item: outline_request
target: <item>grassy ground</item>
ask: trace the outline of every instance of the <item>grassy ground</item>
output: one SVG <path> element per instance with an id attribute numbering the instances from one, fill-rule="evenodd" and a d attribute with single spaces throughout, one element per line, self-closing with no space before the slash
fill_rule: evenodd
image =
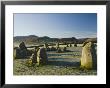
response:
<path id="1" fill-rule="evenodd" d="M 48 60 L 49 60 L 47 64 L 42 66 L 39 66 L 39 67 L 36 65 L 31 67 L 27 66 L 26 61 L 29 59 L 18 59 L 14 60 L 13 67 L 13 71 L 14 75 L 97 75 L 97 71 L 95 70 L 88 70 L 80 69 L 80 64 L 81 52 L 82 48 L 80 47 L 71 47 L 73 48 L 68 48 L 71 52 L 58 53 L 54 52 L 47 52 L 48 56 Z"/>
<path id="2" fill-rule="evenodd" d="M 74 67 L 73 65 L 64 65 L 64 66 L 60 64 L 62 62 L 56 63 L 58 62 L 50 62 L 52 61 L 49 62 L 50 64 L 42 66 L 37 67 L 36 65 L 32 67 L 27 67 L 24 61 L 26 60 L 14 60 L 14 75 L 96 75 L 97 74 L 96 70 L 81 70 L 78 65 L 80 63 L 75 62 L 77 63 L 74 63 Z"/>

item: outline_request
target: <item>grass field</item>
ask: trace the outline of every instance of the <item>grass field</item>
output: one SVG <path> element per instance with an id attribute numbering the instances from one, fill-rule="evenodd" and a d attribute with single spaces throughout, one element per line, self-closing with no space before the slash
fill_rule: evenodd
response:
<path id="1" fill-rule="evenodd" d="M 40 66 L 38 67 L 37 65 L 29 67 L 30 66 L 27 66 L 26 62 L 28 59 L 29 58 L 25 59 L 15 59 L 13 65 L 13 74 L 16 75 L 97 75 L 97 71 L 96 70 L 92 70 L 82 69 L 80 67 L 80 62 L 82 47 L 70 47 L 66 48 L 71 51 L 70 52 L 56 53 L 55 51 L 51 51 L 47 52 L 48 58 L 48 63 L 45 65 Z"/>

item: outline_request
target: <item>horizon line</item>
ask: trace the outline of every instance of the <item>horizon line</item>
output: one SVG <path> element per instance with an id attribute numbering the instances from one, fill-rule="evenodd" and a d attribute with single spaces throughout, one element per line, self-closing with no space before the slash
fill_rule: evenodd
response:
<path id="1" fill-rule="evenodd" d="M 58 39 L 63 38 L 72 38 L 72 37 L 53 37 L 47 36 L 43 36 L 31 35 L 19 35 L 15 36 L 12 37 L 18 37 L 23 36 L 21 37 L 30 36 L 34 36 L 39 37 L 43 37 L 56 38 L 60 38 Z M 97 36 L 95 37 L 91 37 L 87 36 L 89 37 L 79 37 L 82 38 L 97 38 Z M 79 38 L 73 36 L 73 39 L 74 38 L 79 39 Z"/>

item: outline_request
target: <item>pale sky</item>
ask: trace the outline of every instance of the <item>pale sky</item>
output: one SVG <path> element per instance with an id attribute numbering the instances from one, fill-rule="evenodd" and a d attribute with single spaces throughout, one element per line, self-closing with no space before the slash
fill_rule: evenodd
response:
<path id="1" fill-rule="evenodd" d="M 63 38 L 72 37 L 81 38 L 92 37 L 96 37 L 97 35 L 97 14 L 95 13 L 30 13 L 32 14 L 28 13 L 24 13 L 26 14 L 21 13 L 19 14 L 14 14 L 14 36 L 22 36 L 35 35 L 40 37 L 45 36 L 47 36 L 53 38 Z"/>

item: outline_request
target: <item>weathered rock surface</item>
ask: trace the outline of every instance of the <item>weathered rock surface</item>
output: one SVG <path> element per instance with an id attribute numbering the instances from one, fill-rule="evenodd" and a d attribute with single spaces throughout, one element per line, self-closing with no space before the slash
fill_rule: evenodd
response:
<path id="1" fill-rule="evenodd" d="M 89 69 L 96 68 L 97 66 L 97 62 L 96 51 L 93 43 L 91 42 L 87 43 L 86 42 L 85 46 L 83 46 L 82 52 L 81 63 L 81 67 L 83 67 Z"/>
<path id="2" fill-rule="evenodd" d="M 59 47 L 59 43 L 56 43 L 56 49 L 60 48 Z"/>
<path id="3" fill-rule="evenodd" d="M 47 54 L 45 48 L 40 48 L 37 53 L 37 63 L 38 65 L 42 64 L 46 64 L 48 60 L 47 58 Z"/>
<path id="4" fill-rule="evenodd" d="M 18 48 L 14 49 L 14 55 L 15 59 L 19 59 L 26 58 L 26 57 L 31 55 L 32 53 L 32 51 L 27 50 L 27 49 L 24 42 L 21 42 Z"/>
<path id="5" fill-rule="evenodd" d="M 34 49 L 34 53 L 32 54 L 30 58 L 32 59 L 32 63 L 37 63 L 37 52 L 39 48 L 36 49 L 36 46 Z"/>

